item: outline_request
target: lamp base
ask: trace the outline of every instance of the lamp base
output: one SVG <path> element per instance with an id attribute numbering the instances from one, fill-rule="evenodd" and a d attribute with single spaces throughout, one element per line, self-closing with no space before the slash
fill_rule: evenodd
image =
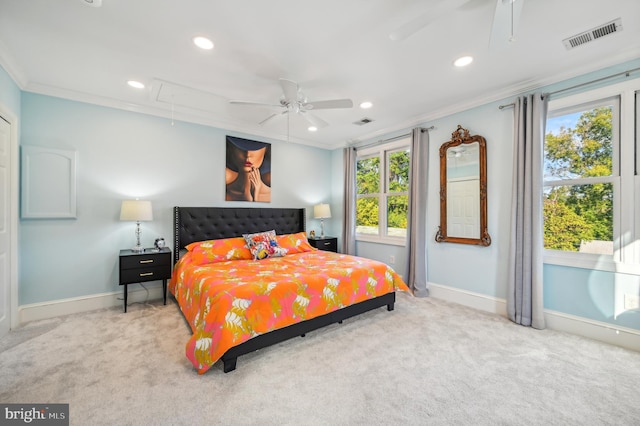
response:
<path id="1" fill-rule="evenodd" d="M 139 253 L 144 251 L 144 248 L 141 246 L 134 246 L 131 250 L 134 252 Z"/>

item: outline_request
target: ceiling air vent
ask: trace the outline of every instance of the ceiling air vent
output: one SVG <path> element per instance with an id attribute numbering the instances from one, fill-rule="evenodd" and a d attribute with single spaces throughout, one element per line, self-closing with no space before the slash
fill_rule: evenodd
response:
<path id="1" fill-rule="evenodd" d="M 599 38 L 618 32 L 622 30 L 621 17 L 615 20 L 566 39 L 562 41 L 568 50 L 593 41 Z"/>
<path id="2" fill-rule="evenodd" d="M 360 126 L 373 122 L 375 120 L 366 117 L 362 119 L 353 123 L 354 124 Z"/>

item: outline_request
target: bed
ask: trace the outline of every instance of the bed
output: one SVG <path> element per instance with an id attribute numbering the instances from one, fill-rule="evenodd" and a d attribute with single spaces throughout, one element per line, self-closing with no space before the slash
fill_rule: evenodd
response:
<path id="1" fill-rule="evenodd" d="M 174 207 L 174 271 L 169 287 L 193 333 L 186 346 L 186 354 L 200 375 L 221 359 L 225 373 L 235 370 L 239 356 L 309 332 L 383 306 L 389 311 L 394 310 L 395 290 L 409 291 L 407 286 L 393 269 L 382 263 L 362 258 L 307 248 L 304 209 L 271 208 Z M 208 242 L 233 242 L 244 234 L 259 233 L 273 229 L 282 243 L 295 240 L 297 245 L 284 256 L 258 260 L 237 257 L 212 260 L 198 257 L 198 250 Z"/>

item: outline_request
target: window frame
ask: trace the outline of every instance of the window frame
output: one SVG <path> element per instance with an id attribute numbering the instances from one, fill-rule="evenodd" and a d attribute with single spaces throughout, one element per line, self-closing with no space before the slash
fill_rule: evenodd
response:
<path id="1" fill-rule="evenodd" d="M 365 159 L 378 157 L 380 161 L 379 190 L 377 194 L 359 194 L 356 186 L 355 202 L 361 198 L 371 197 L 377 195 L 378 199 L 378 235 L 364 234 L 358 233 L 356 226 L 355 233 L 356 241 L 363 241 L 368 242 L 402 246 L 406 246 L 406 236 L 402 237 L 392 236 L 388 235 L 388 216 L 387 212 L 388 208 L 388 198 L 393 196 L 404 195 L 409 196 L 409 191 L 401 192 L 391 192 L 389 188 L 389 154 L 401 151 L 410 151 L 411 145 L 411 135 L 405 135 L 397 138 L 391 141 L 367 148 L 357 150 L 356 163 L 361 160 Z M 358 209 L 356 204 L 353 209 Z"/>
<path id="2" fill-rule="evenodd" d="M 614 99 L 618 101 L 617 115 L 614 107 L 612 118 L 614 122 L 612 140 L 613 146 L 612 175 L 607 177 L 572 179 L 547 181 L 543 183 L 542 192 L 551 185 L 613 183 L 613 228 L 614 251 L 613 255 L 604 255 L 543 249 L 543 263 L 549 264 L 623 273 L 640 274 L 640 244 L 636 230 L 640 230 L 640 221 L 637 217 L 640 212 L 640 180 L 636 173 L 637 168 L 636 147 L 637 141 L 635 137 L 636 132 L 640 133 L 636 128 L 640 120 L 640 103 L 637 99 L 640 95 L 640 79 L 610 85 L 550 100 L 548 108 L 547 118 L 568 113 L 574 109 L 598 105 Z"/>

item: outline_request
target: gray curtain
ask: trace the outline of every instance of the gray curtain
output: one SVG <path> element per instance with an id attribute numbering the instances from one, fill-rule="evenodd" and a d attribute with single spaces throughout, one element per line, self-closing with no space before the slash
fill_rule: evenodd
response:
<path id="1" fill-rule="evenodd" d="M 342 253 L 354 255 L 356 251 L 355 232 L 355 228 L 356 222 L 355 218 L 356 186 L 356 149 L 352 147 L 346 147 L 343 152 L 345 176 L 344 181 L 343 220 L 342 243 Z"/>
<path id="2" fill-rule="evenodd" d="M 415 128 L 412 132 L 411 155 L 409 174 L 409 198 L 407 236 L 408 258 L 408 278 L 407 282 L 416 297 L 425 297 L 429 295 L 427 284 L 427 232 L 426 228 L 427 190 L 428 149 L 429 139 L 428 130 L 421 128 Z"/>
<path id="3" fill-rule="evenodd" d="M 543 216 L 542 208 L 543 153 L 546 119 L 548 103 L 547 97 L 541 94 L 533 94 L 517 98 L 514 106 L 515 126 L 515 143 L 513 161 L 512 216 L 510 238 L 507 307 L 509 319 L 515 323 L 540 329 L 545 329 L 543 298 Z"/>

